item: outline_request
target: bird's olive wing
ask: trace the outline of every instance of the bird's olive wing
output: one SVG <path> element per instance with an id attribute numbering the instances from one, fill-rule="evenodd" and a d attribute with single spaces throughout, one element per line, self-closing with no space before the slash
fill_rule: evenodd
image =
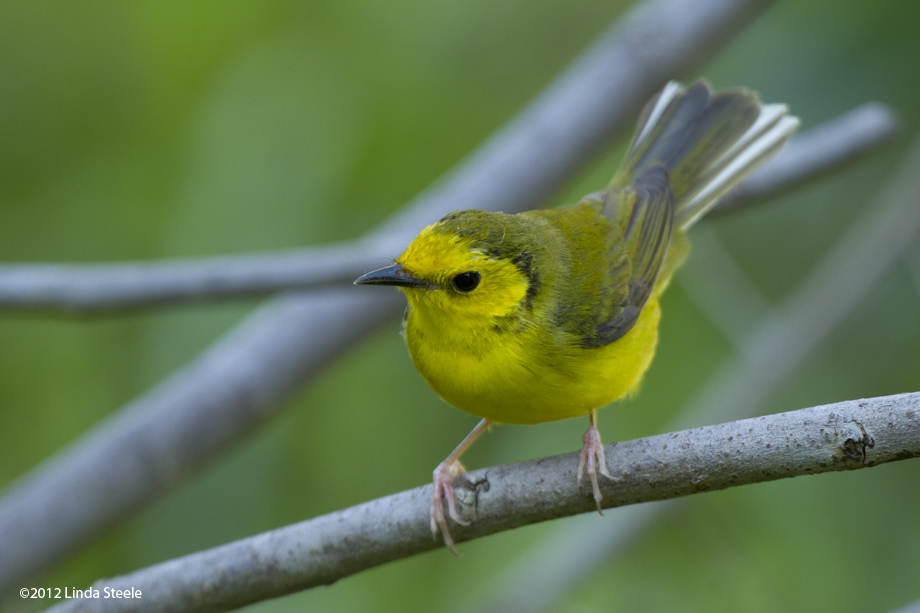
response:
<path id="1" fill-rule="evenodd" d="M 671 238 L 674 216 L 672 196 L 667 173 L 661 165 L 655 165 L 646 170 L 626 189 L 609 191 L 603 212 L 613 226 L 613 240 L 609 257 L 610 267 L 608 277 L 608 303 L 600 306 L 601 321 L 590 338 L 586 339 L 586 344 L 597 347 L 606 345 L 622 337 L 633 327 L 651 294 L 664 261 Z"/>

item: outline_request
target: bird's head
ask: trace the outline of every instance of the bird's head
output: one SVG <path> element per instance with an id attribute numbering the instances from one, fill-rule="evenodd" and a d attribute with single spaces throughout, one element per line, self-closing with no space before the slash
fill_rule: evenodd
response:
<path id="1" fill-rule="evenodd" d="M 521 233 L 514 216 L 475 210 L 454 212 L 423 230 L 396 261 L 394 265 L 368 273 L 356 280 L 356 284 L 393 285 L 402 290 L 413 308 L 426 310 L 445 317 L 486 320 L 509 315 L 532 298 L 537 289 L 532 249 L 525 249 L 521 240 Z"/>

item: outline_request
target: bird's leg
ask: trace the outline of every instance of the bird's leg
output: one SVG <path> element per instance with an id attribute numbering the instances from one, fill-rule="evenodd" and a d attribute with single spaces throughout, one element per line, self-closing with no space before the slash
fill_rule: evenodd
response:
<path id="1" fill-rule="evenodd" d="M 444 509 L 443 500 L 447 500 L 447 506 L 450 517 L 456 522 L 462 525 L 469 525 L 467 521 L 461 519 L 456 509 L 456 501 L 453 485 L 454 478 L 466 470 L 458 460 L 465 450 L 492 424 L 488 419 L 483 419 L 476 426 L 447 458 L 437 466 L 433 473 L 433 487 L 430 508 L 431 531 L 434 538 L 441 534 L 445 544 L 455 555 L 460 556 L 448 531 Z"/>
<path id="2" fill-rule="evenodd" d="M 580 453 L 577 474 L 577 484 L 580 485 L 583 474 L 586 473 L 592 485 L 593 494 L 598 510 L 602 515 L 601 504 L 602 496 L 598 485 L 597 476 L 598 472 L 611 480 L 615 479 L 608 471 L 605 458 L 604 451 L 596 425 L 596 412 L 591 412 L 590 417 L 590 426 L 583 436 L 583 448 Z"/>

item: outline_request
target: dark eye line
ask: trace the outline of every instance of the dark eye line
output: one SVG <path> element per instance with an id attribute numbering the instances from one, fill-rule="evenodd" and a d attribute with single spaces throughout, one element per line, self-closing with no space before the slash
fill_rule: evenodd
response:
<path id="1" fill-rule="evenodd" d="M 479 285 L 481 278 L 479 271 L 468 271 L 455 275 L 450 282 L 455 290 L 461 293 L 468 293 L 474 290 Z"/>

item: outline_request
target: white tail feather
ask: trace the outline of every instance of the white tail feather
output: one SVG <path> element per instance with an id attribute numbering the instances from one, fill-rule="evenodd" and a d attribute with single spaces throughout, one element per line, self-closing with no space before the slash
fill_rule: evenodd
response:
<path id="1" fill-rule="evenodd" d="M 675 81 L 670 81 L 665 85 L 660 94 L 653 109 L 643 127 L 640 133 L 636 138 L 633 147 L 636 148 L 645 140 L 656 125 L 667 107 L 676 96 L 684 91 L 683 85 Z"/>
<path id="2" fill-rule="evenodd" d="M 666 172 L 662 175 L 669 185 L 673 198 L 674 221 L 678 230 L 686 230 L 716 204 L 717 200 L 777 152 L 798 126 L 798 119 L 787 115 L 788 109 L 784 104 L 761 104 L 754 93 L 741 89 L 714 93 L 707 83 L 699 81 L 686 88 L 672 80 L 645 107 L 634 139 L 622 166 L 611 182 L 611 188 L 621 189 L 629 186 L 653 166 L 660 165 Z"/>
<path id="3" fill-rule="evenodd" d="M 721 156 L 714 166 L 727 162 L 722 170 L 686 203 L 678 203 L 676 208 L 693 212 L 692 216 L 682 220 L 681 229 L 686 230 L 702 217 L 716 202 L 718 197 L 724 194 L 771 157 L 770 151 L 779 147 L 793 134 L 799 125 L 799 118 L 785 115 L 787 111 L 785 105 L 774 104 L 763 107 L 760 115 L 748 132 L 729 150 Z M 707 206 L 699 206 L 708 199 L 713 199 Z"/>

